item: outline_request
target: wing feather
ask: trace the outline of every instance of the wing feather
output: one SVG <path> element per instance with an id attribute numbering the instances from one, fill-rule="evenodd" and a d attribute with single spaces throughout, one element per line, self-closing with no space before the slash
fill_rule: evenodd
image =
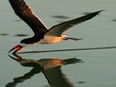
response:
<path id="1" fill-rule="evenodd" d="M 23 0 L 9 0 L 9 1 L 11 5 L 14 10 L 15 13 L 24 21 L 30 26 L 35 34 L 40 34 L 44 33 L 48 31 L 47 28 L 41 20 L 41 19 L 38 18 L 34 13 L 34 12 L 28 4 L 27 6 L 27 3 Z"/>
<path id="2" fill-rule="evenodd" d="M 88 20 L 94 17 L 99 14 L 102 10 L 96 12 L 94 12 L 81 17 L 71 20 L 61 23 L 56 25 L 51 28 L 50 29 L 46 34 L 46 35 L 57 36 L 61 36 L 61 34 L 63 34 L 68 30 L 75 25 Z"/>
<path id="3" fill-rule="evenodd" d="M 71 81 L 70 83 L 70 81 L 62 71 L 61 68 L 61 66 L 59 66 L 45 70 L 42 70 L 43 73 L 48 81 L 48 82 L 51 86 L 52 87 L 74 87 L 72 83 Z"/>

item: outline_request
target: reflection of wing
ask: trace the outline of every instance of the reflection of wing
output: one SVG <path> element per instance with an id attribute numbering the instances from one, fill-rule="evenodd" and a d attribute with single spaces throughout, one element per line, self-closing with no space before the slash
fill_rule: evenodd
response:
<path id="1" fill-rule="evenodd" d="M 57 36 L 61 36 L 61 34 L 62 34 L 66 31 L 68 30 L 75 25 L 90 19 L 97 15 L 98 14 L 100 14 L 98 13 L 102 11 L 96 11 L 98 12 L 94 12 L 81 17 L 68 21 L 62 23 L 54 26 L 46 33 L 46 35 Z"/>
<path id="2" fill-rule="evenodd" d="M 79 59 L 73 58 L 67 59 L 61 60 L 63 59 L 56 59 L 58 58 L 54 59 L 50 59 L 52 58 L 48 59 L 33 60 L 31 59 L 22 59 L 22 57 L 16 54 L 15 56 L 14 54 L 15 57 L 9 55 L 9 57 L 10 57 L 14 60 L 18 62 L 23 66 L 28 67 L 33 67 L 33 69 L 28 73 L 21 77 L 16 78 L 15 77 L 14 82 L 11 82 L 6 85 L 6 87 L 14 87 L 17 85 L 15 84 L 21 83 L 26 80 L 28 79 L 35 74 L 40 73 L 42 71 L 48 81 L 48 82 L 51 86 L 52 87 L 74 87 L 72 83 L 68 80 L 69 79 L 65 77 L 67 76 L 63 74 L 61 68 L 62 65 L 74 64 L 75 63 L 81 62 L 81 60 Z"/>
<path id="3" fill-rule="evenodd" d="M 82 60 L 80 60 L 75 58 L 72 58 L 68 59 L 64 59 L 66 60 L 58 59 L 42 59 L 37 62 L 43 67 L 42 70 L 43 73 L 48 81 L 48 82 L 51 86 L 52 87 L 74 87 L 72 83 L 71 83 L 67 77 L 66 79 L 66 75 L 63 74 L 61 68 L 61 66 L 71 64 L 77 63 L 78 62 Z"/>
<path id="4" fill-rule="evenodd" d="M 48 82 L 51 86 L 52 87 L 75 87 L 73 85 L 66 76 L 65 73 L 64 75 L 61 69 L 61 66 L 71 64 L 77 63 L 81 63 L 83 61 L 80 59 L 72 58 L 61 60 L 63 59 L 56 59 L 58 58 L 53 59 L 49 58 L 51 59 L 41 59 L 36 62 L 37 63 L 43 68 L 41 69 L 44 75 L 48 81 Z"/>
<path id="5" fill-rule="evenodd" d="M 53 68 L 47 69 L 43 69 L 43 72 L 45 76 L 48 81 L 48 82 L 51 86 L 52 87 L 75 87 L 73 85 L 66 77 L 62 72 L 61 70 L 61 66 L 58 66 Z"/>
<path id="6" fill-rule="evenodd" d="M 9 0 L 10 3 L 16 14 L 30 26 L 35 34 L 40 32 L 40 35 L 43 31 L 43 33 L 47 31 L 47 28 L 46 27 L 39 18 L 35 15 L 33 11 L 30 7 L 31 6 L 28 6 L 24 0 Z"/>
<path id="7" fill-rule="evenodd" d="M 41 68 L 39 67 L 35 67 L 37 68 L 34 68 L 29 72 L 24 75 L 25 76 L 21 76 L 13 79 L 15 80 L 13 82 L 9 82 L 5 87 L 17 87 L 15 86 L 19 83 L 23 83 L 24 81 L 29 79 L 36 74 L 40 73 L 41 72 Z"/>

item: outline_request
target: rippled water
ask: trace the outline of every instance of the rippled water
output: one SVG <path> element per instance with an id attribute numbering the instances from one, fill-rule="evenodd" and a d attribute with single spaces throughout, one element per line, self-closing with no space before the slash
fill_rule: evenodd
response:
<path id="1" fill-rule="evenodd" d="M 79 25 L 74 27 L 74 29 L 66 34 L 72 37 L 78 37 L 84 39 L 81 41 L 66 41 L 61 43 L 50 45 L 36 45 L 31 47 L 27 47 L 23 50 L 21 51 L 38 51 L 72 49 L 88 48 L 105 47 L 115 47 L 116 45 L 116 39 L 115 41 L 116 33 L 116 11 L 115 13 L 116 5 L 115 7 L 116 0 L 62 0 L 41 0 L 43 1 L 37 0 L 26 0 L 40 18 L 44 21 L 46 25 L 50 28 L 51 26 L 64 21 L 75 18 L 88 13 L 100 10 L 105 9 L 101 14 L 90 20 Z M 116 85 L 116 53 L 116 49 L 100 49 L 98 50 L 79 50 L 51 52 L 36 53 L 20 54 L 23 58 L 28 59 L 34 59 L 38 60 L 40 59 L 57 58 L 64 59 L 71 58 L 76 56 L 77 58 L 81 59 L 85 62 L 80 64 L 75 64 L 64 66 L 63 65 L 62 70 L 70 81 L 74 84 L 75 87 L 115 87 Z M 9 4 L 8 0 L 1 0 L 0 7 L 0 12 L 1 10 L 0 17 L 0 64 L 0 87 L 5 87 L 7 83 L 13 82 L 13 79 L 24 75 L 24 74 L 29 72 L 32 68 L 28 67 L 22 67 L 20 64 L 8 57 L 8 52 L 10 48 L 20 42 L 21 39 L 32 36 L 33 34 L 30 28 L 21 20 L 14 14 L 12 9 Z M 42 73 L 34 75 L 31 79 L 26 80 L 22 83 L 16 85 L 18 86 L 15 87 L 50 87 L 47 85 L 49 85 L 46 79 Z"/>

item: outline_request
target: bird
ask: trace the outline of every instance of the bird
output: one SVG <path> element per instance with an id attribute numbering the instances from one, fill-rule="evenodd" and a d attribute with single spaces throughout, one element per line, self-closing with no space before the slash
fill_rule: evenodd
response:
<path id="1" fill-rule="evenodd" d="M 24 81 L 29 79 L 36 74 L 42 73 L 45 77 L 48 82 L 48 83 L 50 86 L 51 87 L 74 87 L 72 82 L 67 77 L 63 72 L 61 68 L 62 66 L 72 64 L 79 63 L 83 63 L 83 61 L 84 60 L 80 59 L 75 58 L 77 57 L 64 59 L 58 58 L 46 58 L 37 60 L 33 59 L 35 60 L 31 59 L 23 58 L 17 54 L 13 55 L 9 55 L 9 57 L 17 62 L 24 67 L 32 67 L 33 69 L 28 73 L 27 73 L 23 76 L 16 78 L 15 78 L 13 82 L 8 83 L 6 87 L 14 87 L 19 83 L 25 82 Z"/>
<path id="2" fill-rule="evenodd" d="M 9 4 L 10 3 L 12 8 L 13 8 L 15 14 L 25 22 L 26 22 L 29 27 L 31 28 L 34 33 L 34 37 L 33 35 L 32 37 L 21 40 L 19 44 L 13 47 L 8 53 L 16 53 L 18 52 L 23 48 L 30 45 L 30 46 L 36 44 L 52 44 L 60 42 L 67 40 L 82 40 L 79 38 L 73 38 L 65 35 L 66 31 L 70 30 L 74 25 L 80 24 L 80 23 L 88 20 L 94 17 L 99 14 L 99 13 L 104 10 L 101 10 L 94 12 L 88 14 L 80 17 L 78 17 L 74 19 L 63 22 L 59 24 L 57 24 L 48 29 L 47 27 L 39 17 L 35 14 L 33 10 L 25 1 L 26 0 L 9 0 Z"/>

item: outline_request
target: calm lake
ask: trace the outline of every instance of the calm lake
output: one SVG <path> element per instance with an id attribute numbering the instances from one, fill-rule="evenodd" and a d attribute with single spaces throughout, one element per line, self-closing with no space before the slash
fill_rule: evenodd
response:
<path id="1" fill-rule="evenodd" d="M 73 83 L 74 87 L 116 87 L 116 38 L 116 4 L 116 0 L 25 0 L 33 9 L 37 15 L 41 18 L 48 28 L 49 28 L 56 24 L 72 19 L 79 17 L 88 13 L 93 12 L 100 10 L 105 9 L 105 10 L 91 20 L 84 22 L 74 27 L 71 31 L 67 33 L 67 35 L 73 37 L 81 38 L 84 40 L 78 41 L 73 41 L 71 40 L 56 44 L 48 45 L 39 45 L 29 46 L 23 49 L 21 52 L 34 51 L 36 51 L 36 53 L 32 52 L 33 53 L 26 53 L 18 54 L 21 56 L 25 59 L 39 60 L 42 59 L 66 59 L 76 57 L 77 59 L 81 59 L 85 62 L 83 63 L 78 63 L 65 66 L 61 66 L 62 71 L 71 82 Z M 17 62 L 11 59 L 8 55 L 8 51 L 14 46 L 19 43 L 22 39 L 33 36 L 33 33 L 29 27 L 19 18 L 15 15 L 8 1 L 9 0 L 1 0 L 0 7 L 0 62 L 0 87 L 5 87 L 9 83 L 13 83 L 12 85 L 7 87 L 50 87 L 45 77 L 42 73 L 36 74 L 30 78 L 30 77 L 26 79 L 25 78 L 20 81 L 18 81 L 14 82 L 16 78 L 24 76 L 27 73 L 33 68 L 29 67 L 24 67 L 22 66 Z M 104 49 L 99 49 L 87 50 L 85 49 L 88 48 L 101 48 L 102 46 L 103 48 Z M 78 50 L 82 48 L 86 50 L 84 50 Z M 110 48 L 108 50 L 107 47 L 108 47 Z M 104 47 L 107 48 L 105 50 Z"/>

